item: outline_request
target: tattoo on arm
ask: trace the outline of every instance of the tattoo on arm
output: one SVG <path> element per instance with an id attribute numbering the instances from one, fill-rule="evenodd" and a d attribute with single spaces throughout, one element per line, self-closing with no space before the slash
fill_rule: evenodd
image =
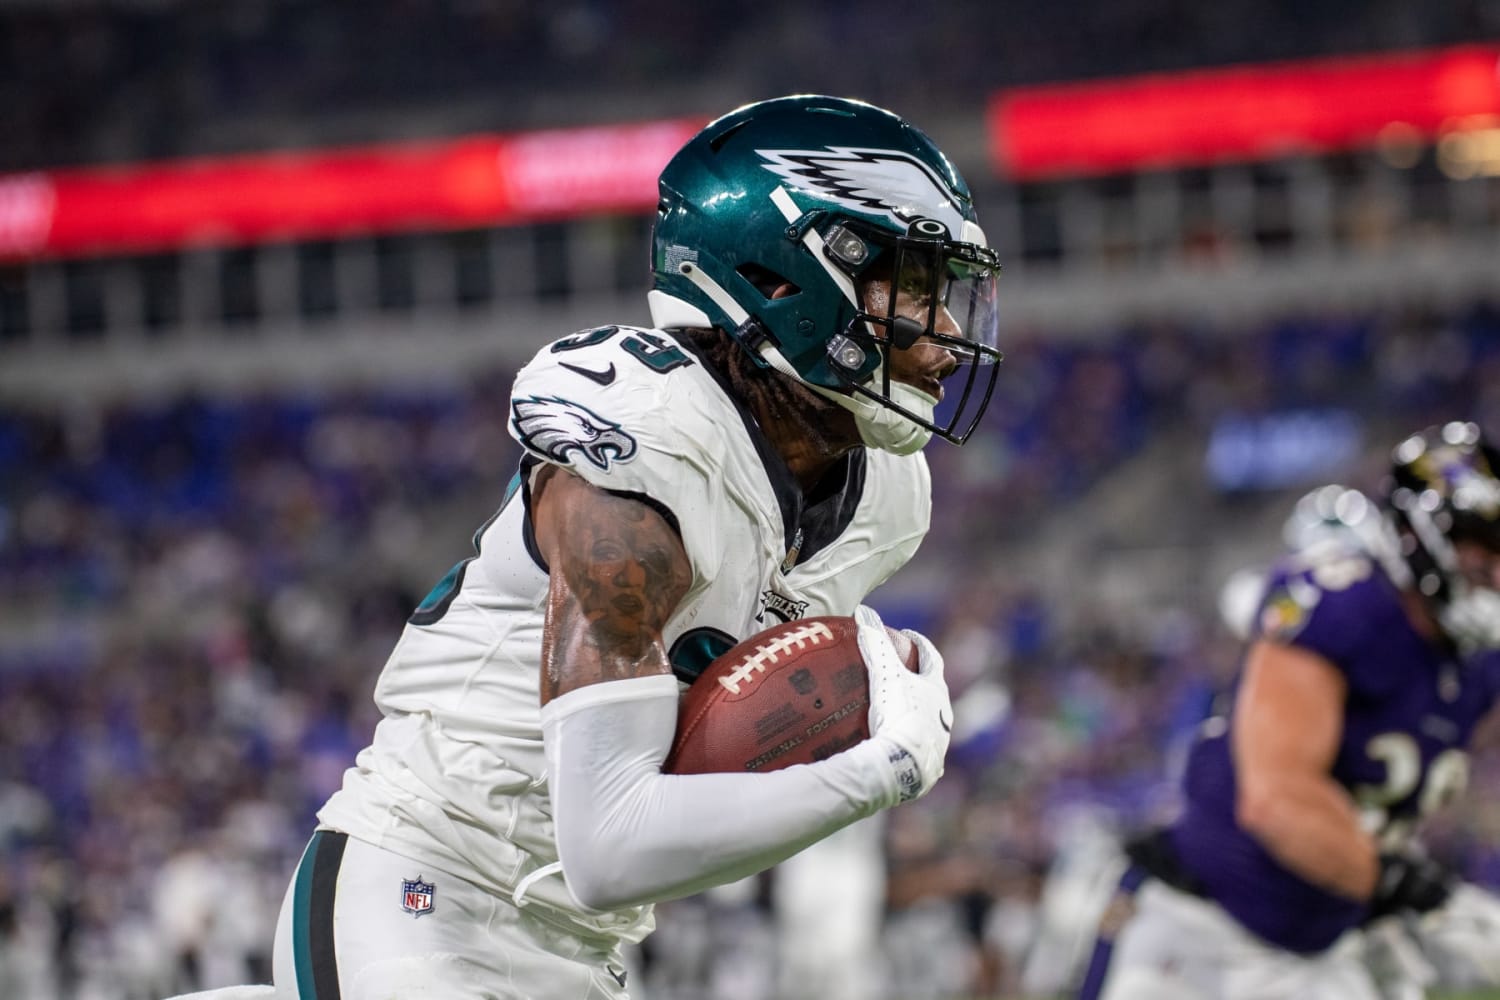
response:
<path id="1" fill-rule="evenodd" d="M 561 470 L 545 473 L 533 495 L 534 527 L 551 575 L 543 643 L 541 690 L 543 704 L 573 688 L 604 681 L 670 672 L 662 631 L 690 585 L 691 571 L 682 542 L 663 517 L 645 503 L 608 494 Z"/>

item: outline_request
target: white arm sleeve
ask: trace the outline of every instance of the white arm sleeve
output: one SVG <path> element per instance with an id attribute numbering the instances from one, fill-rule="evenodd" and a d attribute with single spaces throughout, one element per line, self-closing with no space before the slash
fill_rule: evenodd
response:
<path id="1" fill-rule="evenodd" d="M 660 675 L 594 684 L 568 692 L 545 705 L 541 713 L 556 839 L 566 882 L 575 900 L 585 907 L 603 910 L 685 896 L 762 871 L 844 826 L 897 802 L 900 794 L 889 756 L 899 750 L 882 738 L 871 739 L 820 762 L 761 773 L 674 775 L 660 772 L 676 729 L 679 689 L 672 675 Z"/>

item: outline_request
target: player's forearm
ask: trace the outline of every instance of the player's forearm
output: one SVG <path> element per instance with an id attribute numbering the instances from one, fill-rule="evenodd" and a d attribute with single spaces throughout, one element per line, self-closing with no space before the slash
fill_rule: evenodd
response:
<path id="1" fill-rule="evenodd" d="M 1250 784 L 1242 788 L 1237 809 L 1240 823 L 1286 868 L 1309 882 L 1350 899 L 1365 900 L 1371 896 L 1379 873 L 1379 860 L 1375 842 L 1359 825 L 1357 814 L 1343 790 L 1328 780 L 1283 781 L 1274 786 Z"/>
<path id="2" fill-rule="evenodd" d="M 899 793 L 880 741 L 870 741 L 820 763 L 755 774 L 664 775 L 660 771 L 676 728 L 677 688 L 671 677 L 648 677 L 591 685 L 558 698 L 545 707 L 543 717 L 556 835 L 568 887 L 581 904 L 605 909 L 684 896 L 764 870 L 845 825 L 897 801 Z"/>

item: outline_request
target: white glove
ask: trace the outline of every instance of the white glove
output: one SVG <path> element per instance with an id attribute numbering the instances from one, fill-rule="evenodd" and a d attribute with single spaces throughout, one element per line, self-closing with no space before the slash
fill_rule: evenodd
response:
<path id="1" fill-rule="evenodd" d="M 902 803 L 923 796 L 943 774 L 954 713 L 943 675 L 943 659 L 930 641 L 912 629 L 901 632 L 915 644 L 919 659 L 919 670 L 913 673 L 903 662 L 876 611 L 862 604 L 855 612 L 858 645 L 869 672 L 870 701 L 869 722 L 872 738 L 888 741 L 890 747 L 889 760 L 895 772 Z"/>
<path id="2" fill-rule="evenodd" d="M 1443 905 L 1417 918 L 1415 925 L 1418 940 L 1436 964 L 1444 970 L 1444 986 L 1462 989 L 1476 989 L 1500 985 L 1500 896 L 1465 881 L 1458 885 Z"/>

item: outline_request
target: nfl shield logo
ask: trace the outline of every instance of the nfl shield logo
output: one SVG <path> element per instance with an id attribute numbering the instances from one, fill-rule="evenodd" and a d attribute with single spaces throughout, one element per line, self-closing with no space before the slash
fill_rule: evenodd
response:
<path id="1" fill-rule="evenodd" d="M 434 884 L 423 881 L 419 878 L 412 880 L 402 880 L 402 909 L 417 917 L 432 911 L 434 898 Z"/>

